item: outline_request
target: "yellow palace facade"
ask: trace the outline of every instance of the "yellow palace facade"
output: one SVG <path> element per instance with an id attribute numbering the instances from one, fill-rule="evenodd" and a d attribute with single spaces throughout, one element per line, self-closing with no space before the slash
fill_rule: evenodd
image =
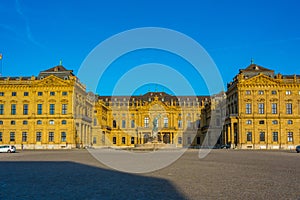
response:
<path id="1" fill-rule="evenodd" d="M 274 71 L 254 64 L 252 64 L 245 69 L 241 69 L 239 73 L 228 86 L 227 90 L 226 117 L 222 135 L 223 143 L 228 144 L 233 148 L 250 149 L 294 149 L 296 145 L 300 145 L 300 76 L 296 75 L 287 75 L 275 74 Z"/>
<path id="2" fill-rule="evenodd" d="M 0 144 L 7 144 L 14 145 L 18 148 L 31 149 L 46 149 L 69 148 L 79 147 L 91 143 L 91 127 L 93 107 L 93 101 L 85 91 L 85 87 L 71 71 L 66 69 L 61 65 L 41 72 L 37 77 L 33 76 L 29 77 L 0 77 Z"/>
<path id="3" fill-rule="evenodd" d="M 201 111 L 204 107 L 204 101 L 209 99 L 207 96 L 174 96 L 167 94 L 164 92 L 150 92 L 139 96 L 98 96 L 98 100 L 95 106 L 96 110 L 95 121 L 93 135 L 93 147 L 102 146 L 129 147 L 147 143 L 152 135 L 154 126 L 158 128 L 158 142 L 172 145 L 175 147 L 183 147 L 196 144 L 200 145 L 201 139 L 195 140 L 197 134 L 200 127 L 201 115 Z"/>
<path id="4" fill-rule="evenodd" d="M 253 64 L 241 70 L 228 85 L 226 93 L 209 96 L 175 96 L 162 92 L 149 92 L 145 94 L 136 96 L 100 96 L 86 91 L 85 85 L 73 74 L 72 70 L 68 70 L 61 65 L 40 72 L 38 76 L 24 77 L 0 77 L 0 145 L 8 144 L 14 145 L 19 149 L 65 149 L 89 147 L 100 148 L 105 147 L 128 148 L 142 145 L 148 142 L 156 131 L 158 142 L 175 147 L 201 146 L 215 146 L 226 145 L 232 148 L 251 149 L 292 149 L 300 143 L 300 77 L 296 75 L 292 76 L 277 74 L 272 70 Z"/>

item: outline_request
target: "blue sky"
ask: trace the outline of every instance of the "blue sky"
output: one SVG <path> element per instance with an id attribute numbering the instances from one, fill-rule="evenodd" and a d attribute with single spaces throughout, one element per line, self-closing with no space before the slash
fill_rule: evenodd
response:
<path id="1" fill-rule="evenodd" d="M 49 1 L 21 0 L 16 1 L 8 0 L 2 0 L 0 6 L 0 51 L 3 55 L 2 64 L 2 70 L 3 76 L 27 76 L 36 75 L 41 71 L 57 65 L 62 58 L 65 68 L 73 69 L 76 74 L 85 58 L 99 43 L 116 34 L 131 29 L 143 27 L 161 27 L 178 31 L 192 38 L 204 47 L 215 63 L 221 74 L 225 84 L 230 81 L 239 69 L 247 67 L 250 63 L 250 59 L 254 58 L 255 63 L 274 70 L 283 74 L 300 74 L 300 26 L 299 22 L 300 16 L 299 8 L 300 2 L 296 0 L 289 0 L 285 1 L 273 0 L 260 1 L 256 0 L 247 1 L 219 0 L 202 1 L 198 0 L 187 0 L 183 1 L 175 0 L 154 0 L 148 1 L 144 0 L 78 1 L 71 1 L 55 0 Z M 174 68 L 180 64 L 183 70 L 181 72 L 191 83 L 197 94 L 207 94 L 208 90 L 200 76 L 195 76 L 191 68 L 178 57 L 159 51 L 134 52 L 115 61 L 115 67 L 111 67 L 107 72 L 96 92 L 103 95 L 110 95 L 112 91 L 112 85 L 127 71 L 122 68 L 132 67 L 134 63 L 145 64 L 150 62 L 165 63 Z M 164 86 L 154 85 L 142 85 L 137 93 L 158 90 L 168 91 L 168 86 Z M 178 95 L 186 93 L 182 90 Z"/>

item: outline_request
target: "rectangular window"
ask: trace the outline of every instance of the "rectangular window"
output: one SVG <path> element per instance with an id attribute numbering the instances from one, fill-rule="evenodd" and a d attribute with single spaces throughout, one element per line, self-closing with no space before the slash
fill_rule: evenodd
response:
<path id="1" fill-rule="evenodd" d="M 264 114 L 264 103 L 259 103 L 258 106 L 258 113 L 260 114 Z"/>
<path id="2" fill-rule="evenodd" d="M 277 103 L 273 103 L 271 104 L 272 110 L 272 114 L 277 114 Z"/>
<path id="3" fill-rule="evenodd" d="M 246 95 L 250 95 L 251 93 L 251 91 L 250 90 L 246 90 Z"/>
<path id="4" fill-rule="evenodd" d="M 4 92 L 0 92 L 0 96 L 4 96 Z"/>
<path id="5" fill-rule="evenodd" d="M 183 127 L 182 120 L 178 120 L 178 128 L 182 128 Z"/>
<path id="6" fill-rule="evenodd" d="M 27 125 L 28 123 L 28 121 L 27 120 L 23 120 L 23 125 Z"/>
<path id="7" fill-rule="evenodd" d="M 126 128 L 126 120 L 122 120 L 122 128 Z"/>
<path id="8" fill-rule="evenodd" d="M 131 120 L 131 128 L 135 128 L 135 120 Z"/>
<path id="9" fill-rule="evenodd" d="M 220 126 L 221 124 L 220 118 L 216 118 L 216 126 Z M 200 120 L 197 120 L 197 128 L 200 128 Z"/>
<path id="10" fill-rule="evenodd" d="M 247 142 L 252 142 L 252 132 L 247 132 Z"/>
<path id="11" fill-rule="evenodd" d="M 54 140 L 54 132 L 49 132 L 49 142 L 53 142 Z"/>
<path id="12" fill-rule="evenodd" d="M 28 92 L 24 92 L 24 96 L 29 96 L 29 93 Z"/>
<path id="13" fill-rule="evenodd" d="M 259 90 L 258 93 L 259 95 L 263 95 L 264 93 L 264 91 L 263 90 Z"/>
<path id="14" fill-rule="evenodd" d="M 38 96 L 42 96 L 43 94 L 43 92 L 38 92 Z"/>
<path id="15" fill-rule="evenodd" d="M 113 137 L 113 144 L 116 144 L 116 137 Z"/>
<path id="16" fill-rule="evenodd" d="M 273 142 L 277 142 L 278 140 L 278 132 L 273 132 L 272 134 L 273 138 Z"/>
<path id="17" fill-rule="evenodd" d="M 251 114 L 252 110 L 251 107 L 251 103 L 246 103 L 246 114 Z"/>
<path id="18" fill-rule="evenodd" d="M 291 91 L 289 90 L 287 90 L 286 93 L 286 95 L 291 95 Z"/>
<path id="19" fill-rule="evenodd" d="M 11 125 L 15 125 L 16 123 L 15 119 L 14 121 L 13 119 L 11 122 Z"/>
<path id="20" fill-rule="evenodd" d="M 135 140 L 134 137 L 131 137 L 131 144 L 134 144 Z"/>
<path id="21" fill-rule="evenodd" d="M 272 90 L 271 93 L 272 95 L 276 95 L 277 93 L 277 91 L 276 90 Z"/>
<path id="22" fill-rule="evenodd" d="M 68 92 L 64 91 L 62 92 L 62 96 L 67 96 Z"/>
<path id="23" fill-rule="evenodd" d="M 95 137 L 93 137 L 93 144 L 96 144 L 97 142 L 97 138 Z"/>
<path id="24" fill-rule="evenodd" d="M 67 104 L 62 104 L 62 114 L 67 114 Z"/>
<path id="25" fill-rule="evenodd" d="M 178 137 L 178 144 L 182 144 L 182 137 Z"/>
<path id="26" fill-rule="evenodd" d="M 42 137 L 42 133 L 41 132 L 37 132 L 36 135 L 36 142 L 41 142 Z"/>
<path id="27" fill-rule="evenodd" d="M 0 115 L 3 115 L 4 113 L 4 104 L 0 104 Z"/>
<path id="28" fill-rule="evenodd" d="M 192 124 L 190 120 L 187 120 L 187 128 L 192 128 Z"/>
<path id="29" fill-rule="evenodd" d="M 13 142 L 15 141 L 15 132 L 10 132 L 10 141 Z"/>
<path id="30" fill-rule="evenodd" d="M 260 141 L 263 142 L 265 141 L 265 132 L 260 132 Z"/>
<path id="31" fill-rule="evenodd" d="M 51 91 L 50 94 L 50 96 L 55 96 L 55 92 Z"/>
<path id="32" fill-rule="evenodd" d="M 252 120 L 248 120 L 247 119 L 246 124 L 252 124 Z"/>
<path id="33" fill-rule="evenodd" d="M 2 132 L 0 132 L 0 141 L 1 143 L 3 139 L 2 138 Z"/>
<path id="34" fill-rule="evenodd" d="M 122 137 L 122 144 L 126 144 L 126 138 L 124 137 Z"/>
<path id="35" fill-rule="evenodd" d="M 287 103 L 286 106 L 286 114 L 292 114 L 292 103 Z"/>
<path id="36" fill-rule="evenodd" d="M 16 115 L 16 104 L 11 104 L 11 113 L 12 115 Z"/>
<path id="37" fill-rule="evenodd" d="M 23 104 L 23 115 L 28 115 L 28 104 Z"/>
<path id="38" fill-rule="evenodd" d="M 22 142 L 27 142 L 27 132 L 22 132 Z"/>
<path id="39" fill-rule="evenodd" d="M 40 115 L 42 114 L 42 104 L 37 104 L 37 114 Z"/>
<path id="40" fill-rule="evenodd" d="M 293 142 L 293 132 L 288 132 L 287 137 L 287 141 L 289 142 Z"/>
<path id="41" fill-rule="evenodd" d="M 16 92 L 12 92 L 12 96 L 16 96 L 18 94 Z"/>
<path id="42" fill-rule="evenodd" d="M 49 114 L 52 115 L 56 114 L 55 113 L 55 104 L 50 104 L 49 110 Z"/>
<path id="43" fill-rule="evenodd" d="M 61 132 L 61 142 L 66 142 L 66 132 Z"/>
<path id="44" fill-rule="evenodd" d="M 164 118 L 164 127 L 167 128 L 168 126 L 168 118 Z"/>
<path id="45" fill-rule="evenodd" d="M 147 128 L 149 127 L 149 117 L 145 117 L 144 120 L 144 127 Z"/>

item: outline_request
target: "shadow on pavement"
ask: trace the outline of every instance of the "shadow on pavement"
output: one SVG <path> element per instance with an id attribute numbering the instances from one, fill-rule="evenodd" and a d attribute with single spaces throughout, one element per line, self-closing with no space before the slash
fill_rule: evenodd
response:
<path id="1" fill-rule="evenodd" d="M 0 162 L 0 199 L 180 199 L 187 199 L 168 181 L 163 179 L 125 173 L 81 164 L 72 162 Z"/>

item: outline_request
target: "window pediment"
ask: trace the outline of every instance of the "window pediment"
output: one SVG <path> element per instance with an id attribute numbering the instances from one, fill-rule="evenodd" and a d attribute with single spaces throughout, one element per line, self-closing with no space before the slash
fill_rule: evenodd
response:
<path id="1" fill-rule="evenodd" d="M 266 100 L 264 98 L 260 98 L 256 100 L 259 102 L 264 102 Z"/>

